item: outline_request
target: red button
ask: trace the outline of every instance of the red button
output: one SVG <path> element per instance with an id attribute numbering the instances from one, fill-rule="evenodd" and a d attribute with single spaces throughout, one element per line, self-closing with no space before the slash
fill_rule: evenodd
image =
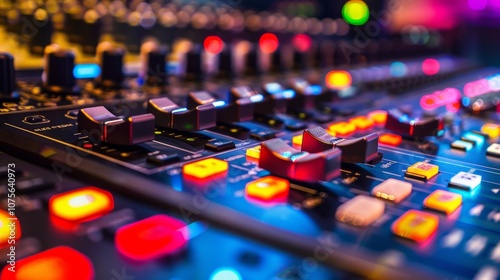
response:
<path id="1" fill-rule="evenodd" d="M 141 261 L 145 261 L 158 258 L 164 256 L 174 254 L 181 250 L 187 242 L 187 228 L 185 223 L 177 219 L 164 215 L 156 215 L 122 227 L 116 233 L 115 243 L 118 251 L 122 254 L 134 260 Z"/>
<path id="2" fill-rule="evenodd" d="M 402 141 L 402 137 L 399 135 L 387 133 L 383 134 L 379 137 L 379 142 L 382 144 L 393 146 L 398 146 L 400 145 Z"/>
<path id="3" fill-rule="evenodd" d="M 81 253 L 69 247 L 63 246 L 59 246 L 31 256 L 16 262 L 15 273 L 8 269 L 11 267 L 8 263 L 2 272 L 1 280 L 31 280 L 35 279 L 40 280 L 65 280 L 69 279 L 74 280 L 89 280 L 94 279 L 94 270 L 93 265 L 87 257 Z"/>

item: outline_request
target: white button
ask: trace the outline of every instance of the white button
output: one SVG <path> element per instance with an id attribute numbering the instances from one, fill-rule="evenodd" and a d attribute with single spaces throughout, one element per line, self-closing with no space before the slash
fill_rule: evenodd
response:
<path id="1" fill-rule="evenodd" d="M 472 190 L 476 188 L 481 182 L 482 176 L 475 174 L 464 172 L 460 172 L 453 177 L 452 177 L 450 181 L 450 185 L 453 186 L 467 189 L 468 190 Z"/>
<path id="2" fill-rule="evenodd" d="M 455 140 L 451 145 L 452 148 L 462 150 L 469 151 L 473 146 L 473 144 L 471 143 L 460 140 Z"/>
<path id="3" fill-rule="evenodd" d="M 481 268 L 481 269 L 476 275 L 474 278 L 474 280 L 493 280 L 497 279 L 498 275 L 498 271 L 496 268 L 489 266 L 488 266 Z"/>
<path id="4" fill-rule="evenodd" d="M 483 236 L 479 235 L 474 235 L 471 239 L 467 241 L 466 246 L 466 251 L 471 254 L 475 256 L 479 254 L 484 248 L 485 247 L 487 242 L 487 238 Z"/>
<path id="5" fill-rule="evenodd" d="M 464 234 L 462 230 L 455 229 L 443 238 L 442 242 L 444 247 L 448 247 L 451 248 L 455 247 L 460 243 L 462 239 Z"/>
<path id="6" fill-rule="evenodd" d="M 487 148 L 487 154 L 490 155 L 498 157 L 500 157 L 500 144 L 495 143 L 491 145 Z"/>

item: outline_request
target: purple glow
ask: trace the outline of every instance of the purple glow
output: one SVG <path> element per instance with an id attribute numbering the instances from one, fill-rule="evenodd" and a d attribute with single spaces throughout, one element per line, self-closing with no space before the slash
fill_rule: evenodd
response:
<path id="1" fill-rule="evenodd" d="M 487 4 L 488 0 L 468 0 L 468 5 L 471 10 L 475 10 L 477 11 L 485 9 Z"/>

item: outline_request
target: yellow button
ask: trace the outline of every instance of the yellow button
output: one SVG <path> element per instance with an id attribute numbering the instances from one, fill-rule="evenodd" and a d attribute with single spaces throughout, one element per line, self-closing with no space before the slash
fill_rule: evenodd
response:
<path id="1" fill-rule="evenodd" d="M 303 135 L 302 134 L 300 135 L 294 136 L 292 139 L 293 146 L 294 145 L 301 146 L 302 144 L 303 139 Z"/>
<path id="2" fill-rule="evenodd" d="M 257 159 L 261 158 L 260 157 L 261 146 L 259 145 L 260 146 L 253 147 L 249 149 L 246 150 L 246 156 Z"/>
<path id="3" fill-rule="evenodd" d="M 415 175 L 418 177 L 425 177 L 425 179 L 429 179 L 438 174 L 439 170 L 439 166 L 431 164 L 424 162 L 418 162 L 407 168 L 407 174 L 411 175 Z"/>
<path id="4" fill-rule="evenodd" d="M 14 240 L 18 240 L 21 236 L 21 229 L 20 224 L 17 218 L 13 215 L 11 216 L 7 211 L 0 210 L 0 247 L 10 244 L 10 245 L 14 245 Z"/>
<path id="5" fill-rule="evenodd" d="M 245 190 L 247 196 L 255 198 L 266 201 L 281 198 L 288 196 L 289 188 L 289 184 L 288 180 L 287 180 L 272 176 L 268 176 L 261 178 L 247 184 Z"/>
<path id="6" fill-rule="evenodd" d="M 355 125 L 358 129 L 362 129 L 362 130 L 371 128 L 374 124 L 373 120 L 365 116 L 359 116 L 349 119 L 349 123 L 351 123 Z"/>
<path id="7" fill-rule="evenodd" d="M 86 187 L 79 189 L 70 191 L 52 196 L 49 202 L 49 209 L 51 214 L 66 221 L 75 222 L 86 221 L 94 219 L 103 214 L 112 210 L 114 206 L 113 196 L 109 192 L 93 187 Z"/>
<path id="8" fill-rule="evenodd" d="M 491 123 L 486 123 L 488 124 L 483 125 L 480 131 L 486 134 L 491 138 L 495 138 L 499 136 L 500 134 L 500 125 Z"/>
<path id="9" fill-rule="evenodd" d="M 448 215 L 452 213 L 461 205 L 462 201 L 462 195 L 451 192 L 442 190 L 436 190 L 428 196 L 424 201 L 424 206 L 431 209 L 446 213 Z"/>
<path id="10" fill-rule="evenodd" d="M 213 158 L 210 158 L 187 164 L 183 166 L 183 173 L 200 179 L 204 178 L 226 171 L 228 168 L 228 163 L 222 160 L 217 159 Z"/>
<path id="11" fill-rule="evenodd" d="M 385 124 L 387 119 L 387 112 L 383 110 L 377 110 L 370 112 L 367 116 L 374 122 L 377 124 Z"/>
<path id="12" fill-rule="evenodd" d="M 347 135 L 352 133 L 355 132 L 356 128 L 356 127 L 353 123 L 345 122 L 340 122 L 330 125 L 328 128 L 329 132 L 333 133 L 334 137 L 336 135 Z"/>
<path id="13" fill-rule="evenodd" d="M 438 227 L 439 221 L 437 216 L 433 214 L 420 211 L 416 210 L 409 210 L 406 212 L 392 224 L 392 232 L 397 235 L 406 238 L 413 240 L 417 242 L 424 242 L 433 235 L 436 231 Z"/>

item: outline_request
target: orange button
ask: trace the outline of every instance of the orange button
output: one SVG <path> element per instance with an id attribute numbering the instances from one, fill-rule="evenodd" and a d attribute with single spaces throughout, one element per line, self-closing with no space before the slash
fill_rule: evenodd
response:
<path id="1" fill-rule="evenodd" d="M 333 136 L 340 135 L 347 135 L 352 133 L 355 132 L 357 126 L 352 123 L 346 122 L 340 122 L 330 125 L 328 128 L 329 132 L 333 133 Z"/>
<path id="2" fill-rule="evenodd" d="M 392 224 L 392 232 L 397 235 L 406 238 L 413 240 L 417 242 L 424 242 L 433 235 L 436 231 L 439 223 L 439 219 L 436 215 L 416 210 L 408 210 Z"/>
<path id="3" fill-rule="evenodd" d="M 495 138 L 499 136 L 500 134 L 500 125 L 495 124 L 491 123 L 486 123 L 488 124 L 483 125 L 480 131 L 486 134 L 491 138 Z"/>
<path id="4" fill-rule="evenodd" d="M 74 190 L 52 196 L 49 202 L 49 209 L 51 214 L 66 221 L 75 222 L 79 222 L 91 220 L 96 218 L 107 212 L 111 211 L 114 207 L 114 203 L 112 194 L 106 191 L 93 187 L 86 187 Z"/>
<path id="5" fill-rule="evenodd" d="M 358 129 L 362 129 L 362 130 L 371 128 L 374 124 L 373 120 L 365 116 L 359 116 L 349 119 L 349 123 L 351 123 L 355 125 Z"/>
<path id="6" fill-rule="evenodd" d="M 0 248 L 7 244 L 14 245 L 14 240 L 18 240 L 21 236 L 21 230 L 20 223 L 14 215 L 10 216 L 8 212 L 0 210 Z"/>
<path id="7" fill-rule="evenodd" d="M 287 197 L 289 190 L 289 181 L 287 180 L 272 176 L 267 176 L 262 178 L 261 178 L 247 184 L 245 190 L 246 194 L 250 197 L 255 198 L 266 201 Z"/>
<path id="8" fill-rule="evenodd" d="M 30 280 L 34 279 L 41 280 L 65 280 L 69 279 L 74 280 L 89 280 L 94 279 L 94 270 L 93 265 L 87 257 L 81 253 L 69 247 L 64 246 L 60 246 L 42 252 L 23 259 L 18 261 L 16 264 L 15 272 L 9 271 L 9 265 L 3 268 L 1 280 Z"/>
<path id="9" fill-rule="evenodd" d="M 374 123 L 379 124 L 385 124 L 387 119 L 387 112 L 382 110 L 376 110 L 371 112 L 367 115 Z"/>
<path id="10" fill-rule="evenodd" d="M 428 196 L 424 201 L 424 206 L 431 209 L 446 213 L 448 215 L 452 213 L 461 205 L 462 201 L 462 195 L 451 192 L 442 190 L 436 190 Z"/>
<path id="11" fill-rule="evenodd" d="M 294 136 L 292 139 L 292 141 L 293 145 L 300 146 L 302 145 L 303 137 L 302 133 L 301 135 Z"/>
<path id="12" fill-rule="evenodd" d="M 379 143 L 392 146 L 398 146 L 400 145 L 402 141 L 402 137 L 399 135 L 387 133 L 383 133 L 379 138 Z"/>
<path id="13" fill-rule="evenodd" d="M 190 163 L 183 166 L 183 173 L 194 177 L 202 179 L 228 170 L 228 163 L 222 160 L 217 159 L 213 158 L 209 158 L 202 160 L 196 162 Z"/>

